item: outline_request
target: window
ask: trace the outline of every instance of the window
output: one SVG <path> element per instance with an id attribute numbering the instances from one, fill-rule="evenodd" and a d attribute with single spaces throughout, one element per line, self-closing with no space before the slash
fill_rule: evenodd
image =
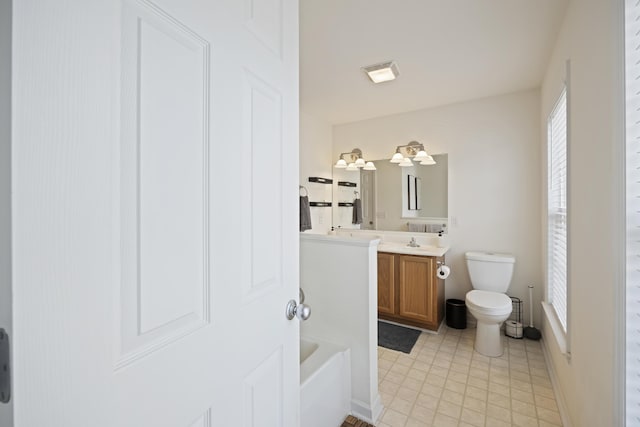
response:
<path id="1" fill-rule="evenodd" d="M 547 194 L 548 218 L 548 245 L 547 252 L 548 256 L 547 301 L 552 307 L 565 333 L 567 329 L 567 97 L 565 88 L 560 96 L 548 120 L 548 190 Z"/>
<path id="2" fill-rule="evenodd" d="M 640 264 L 640 0 L 626 0 L 625 22 L 626 106 L 626 213 L 627 218 L 626 225 L 626 326 L 626 410 L 627 427 L 640 425 Z"/>

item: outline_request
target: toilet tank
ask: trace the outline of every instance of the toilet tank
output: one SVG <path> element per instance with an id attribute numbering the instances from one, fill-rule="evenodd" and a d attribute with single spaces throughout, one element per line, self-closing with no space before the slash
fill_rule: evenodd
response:
<path id="1" fill-rule="evenodd" d="M 515 261 L 515 257 L 509 254 L 485 252 L 466 252 L 465 256 L 469 274 L 473 288 L 475 289 L 506 293 L 509 287 L 512 277 Z"/>

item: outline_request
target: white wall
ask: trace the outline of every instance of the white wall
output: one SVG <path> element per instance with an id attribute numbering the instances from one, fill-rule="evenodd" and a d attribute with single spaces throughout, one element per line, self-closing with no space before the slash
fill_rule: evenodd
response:
<path id="1" fill-rule="evenodd" d="M 311 307 L 311 317 L 301 324 L 301 335 L 335 343 L 351 349 L 351 370 L 352 410 L 358 417 L 374 423 L 382 410 L 378 390 L 377 336 L 377 240 L 365 236 L 361 238 L 348 238 L 332 236 L 313 236 L 301 234 L 300 243 L 300 283 L 306 295 L 305 303 Z"/>
<path id="2" fill-rule="evenodd" d="M 618 56 L 621 44 L 621 1 L 584 0 L 571 2 L 543 83 L 541 99 L 541 134 L 546 135 L 546 120 L 561 89 L 567 60 L 571 61 L 569 97 L 569 201 L 568 210 L 569 232 L 569 309 L 571 360 L 562 355 L 546 319 L 543 324 L 544 341 L 551 356 L 552 367 L 557 376 L 561 396 L 573 426 L 590 426 L 621 425 L 616 416 L 616 368 L 616 289 L 623 289 L 617 272 L 616 247 L 617 228 L 621 223 L 621 204 L 617 199 L 621 186 L 620 147 L 621 99 L 620 94 L 622 58 Z M 542 138 L 541 153 L 546 153 L 546 138 Z M 547 159 L 543 156 L 543 172 Z"/>
<path id="3" fill-rule="evenodd" d="M 11 339 L 13 338 L 12 332 L 11 301 L 11 180 L 11 52 L 12 28 L 11 23 L 12 9 L 10 0 L 0 0 L 0 327 L 8 331 Z M 11 426 L 13 403 L 9 404 L 0 404 L 0 426 Z"/>
<path id="4" fill-rule="evenodd" d="M 542 287 L 541 261 L 540 188 L 540 114 L 539 91 L 533 90 L 512 94 L 341 125 L 334 127 L 334 154 L 359 146 L 367 159 L 390 158 L 397 146 L 415 140 L 424 143 L 429 154 L 448 153 L 449 179 L 448 183 L 450 250 L 447 255 L 447 263 L 452 267 L 452 274 L 445 284 L 446 298 L 462 298 L 471 287 L 464 259 L 464 251 L 485 250 L 514 253 L 517 260 L 513 281 L 508 294 L 522 298 L 527 297 L 527 285 L 536 285 L 535 303 L 540 303 Z M 535 304 L 535 321 L 541 320 L 539 304 Z"/>
<path id="5" fill-rule="evenodd" d="M 312 183 L 308 181 L 308 177 L 318 177 L 331 178 L 333 157 L 332 150 L 332 129 L 331 125 L 301 111 L 300 112 L 299 180 L 301 185 L 305 186 L 308 191 L 310 201 L 332 201 L 332 185 Z M 305 233 L 325 234 L 330 230 L 332 221 L 332 209 L 327 207 L 310 207 L 311 214 L 312 228 Z"/>

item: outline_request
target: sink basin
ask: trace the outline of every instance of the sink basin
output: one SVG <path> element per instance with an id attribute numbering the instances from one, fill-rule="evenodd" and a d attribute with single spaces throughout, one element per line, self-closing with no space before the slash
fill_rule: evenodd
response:
<path id="1" fill-rule="evenodd" d="M 397 242 L 385 242 L 378 245 L 378 251 L 412 255 L 431 256 L 443 256 L 447 252 L 448 248 L 440 248 L 429 245 L 422 245 L 419 247 L 413 247 L 409 246 L 405 243 Z"/>

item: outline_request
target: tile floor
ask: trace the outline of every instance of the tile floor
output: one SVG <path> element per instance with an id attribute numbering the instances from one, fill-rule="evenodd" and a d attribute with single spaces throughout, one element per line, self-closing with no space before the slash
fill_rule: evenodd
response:
<path id="1" fill-rule="evenodd" d="M 422 332 L 410 355 L 380 347 L 378 351 L 380 395 L 385 408 L 377 424 L 378 427 L 452 426 L 481 426 L 492 427 L 511 426 L 535 427 L 562 426 L 561 420 L 544 359 L 540 342 L 502 337 L 505 348 L 504 354 L 498 358 L 489 358 L 474 351 L 473 346 L 476 330 L 470 327 L 464 330 L 448 329 L 445 325 L 439 335 Z"/>

